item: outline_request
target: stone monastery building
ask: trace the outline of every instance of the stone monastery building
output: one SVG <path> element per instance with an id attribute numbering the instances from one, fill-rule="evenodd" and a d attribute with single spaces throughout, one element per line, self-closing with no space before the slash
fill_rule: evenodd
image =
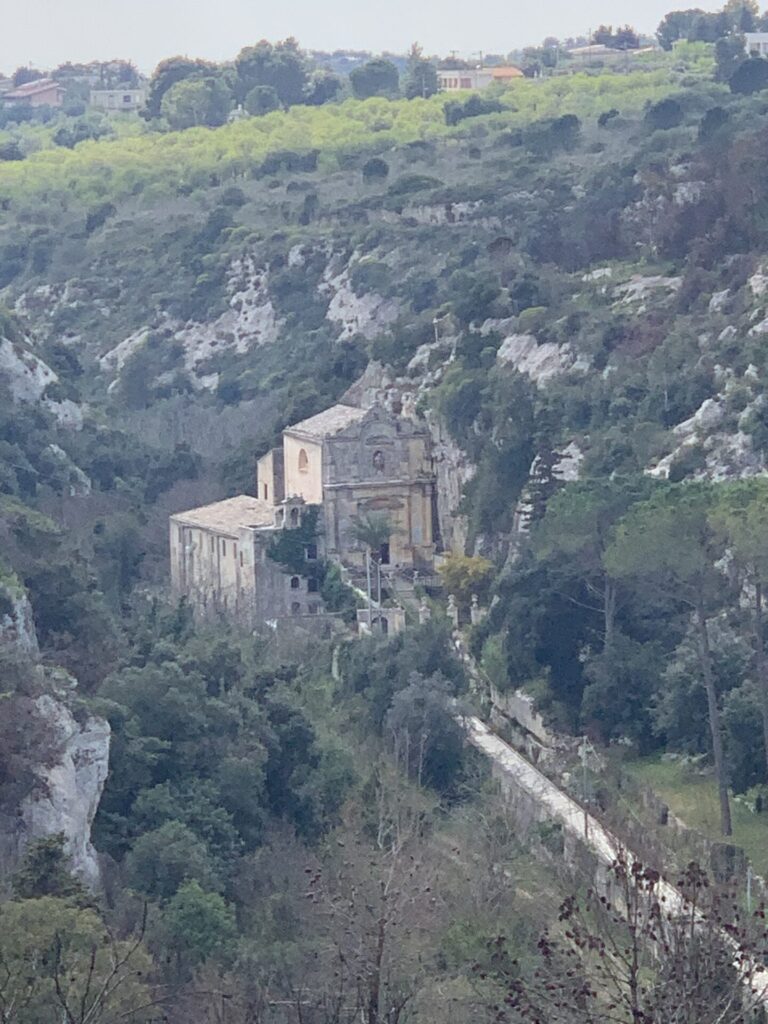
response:
<path id="1" fill-rule="evenodd" d="M 170 526 L 171 577 L 175 595 L 186 597 L 199 616 L 223 614 L 250 626 L 280 618 L 323 614 L 317 565 L 328 558 L 354 571 L 364 568 L 366 549 L 354 531 L 357 522 L 374 512 L 392 526 L 392 532 L 377 554 L 382 565 L 406 575 L 413 569 L 432 569 L 434 554 L 434 479 L 429 431 L 415 421 L 394 414 L 377 405 L 367 410 L 340 403 L 283 431 L 282 444 L 258 460 L 256 497 L 242 495 L 171 516 Z M 268 553 L 293 530 L 299 531 L 290 568 Z"/>

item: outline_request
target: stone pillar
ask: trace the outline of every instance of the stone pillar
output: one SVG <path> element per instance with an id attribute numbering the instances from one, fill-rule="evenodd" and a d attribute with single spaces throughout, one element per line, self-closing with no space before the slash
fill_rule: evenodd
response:
<path id="1" fill-rule="evenodd" d="M 431 609 L 426 600 L 426 598 L 423 598 L 418 610 L 419 625 L 423 625 L 430 621 L 431 617 Z"/>
<path id="2" fill-rule="evenodd" d="M 478 595 L 474 594 L 473 593 L 471 601 L 470 616 L 472 625 L 477 625 L 484 619 L 484 610 L 479 605 L 479 600 Z"/>
<path id="3" fill-rule="evenodd" d="M 459 621 L 459 611 L 456 602 L 455 596 L 452 593 L 448 598 L 447 614 L 454 629 L 458 629 Z"/>

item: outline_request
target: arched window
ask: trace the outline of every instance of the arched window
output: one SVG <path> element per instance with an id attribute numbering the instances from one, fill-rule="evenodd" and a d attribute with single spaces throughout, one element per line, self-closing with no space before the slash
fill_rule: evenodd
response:
<path id="1" fill-rule="evenodd" d="M 298 508 L 295 507 L 290 510 L 290 522 L 292 527 L 298 527 L 300 520 L 300 513 Z"/>
<path id="2" fill-rule="evenodd" d="M 293 590 L 298 590 L 300 587 L 300 578 L 297 576 L 292 576 L 290 582 L 290 588 Z"/>
<path id="3" fill-rule="evenodd" d="M 382 473 L 385 468 L 385 460 L 383 451 L 378 450 L 374 452 L 372 460 L 374 470 L 378 473 Z"/>
<path id="4" fill-rule="evenodd" d="M 301 614 L 301 604 L 298 602 L 293 602 L 291 605 L 291 614 L 295 616 Z"/>
<path id="5" fill-rule="evenodd" d="M 265 482 L 263 485 L 263 496 L 264 500 L 268 500 L 268 486 Z"/>
<path id="6" fill-rule="evenodd" d="M 306 450 L 302 448 L 299 452 L 298 457 L 298 468 L 299 472 L 306 473 L 309 469 L 309 459 Z"/>

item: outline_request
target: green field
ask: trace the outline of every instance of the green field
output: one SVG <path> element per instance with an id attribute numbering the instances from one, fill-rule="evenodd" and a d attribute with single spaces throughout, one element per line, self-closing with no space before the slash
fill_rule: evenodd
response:
<path id="1" fill-rule="evenodd" d="M 719 809 L 716 789 L 713 779 L 694 774 L 689 767 L 679 762 L 662 761 L 655 757 L 625 763 L 624 767 L 635 779 L 648 785 L 665 801 L 676 816 L 711 840 L 722 841 L 719 825 Z M 764 877 L 768 876 L 768 815 L 753 813 L 741 803 L 732 800 L 733 835 L 731 841 L 745 850 L 756 872 Z"/>

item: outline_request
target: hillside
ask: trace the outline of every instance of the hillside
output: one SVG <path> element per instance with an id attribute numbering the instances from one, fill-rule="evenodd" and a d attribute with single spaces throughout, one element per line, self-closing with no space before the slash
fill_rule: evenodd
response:
<path id="1" fill-rule="evenodd" d="M 124 981 L 135 1008 L 163 989 L 171 1020 L 219 1020 L 221 991 L 231 993 L 234 1021 L 451 1021 L 487 1021 L 535 960 L 540 923 L 552 920 L 570 884 L 532 858 L 559 865 L 558 835 L 538 825 L 523 839 L 476 755 L 463 746 L 452 709 L 482 703 L 454 656 L 440 598 L 430 622 L 391 640 L 285 647 L 276 636 L 194 625 L 186 607 L 168 602 L 167 515 L 254 487 L 255 461 L 285 428 L 337 401 L 382 402 L 427 422 L 435 447 L 440 534 L 456 588 L 463 623 L 476 580 L 487 616 L 465 632 L 468 646 L 498 696 L 524 689 L 553 731 L 588 738 L 617 769 L 678 784 L 707 785 L 725 828 L 729 801 L 737 794 L 755 823 L 749 840 L 760 847 L 767 787 L 768 688 L 762 634 L 767 463 L 768 181 L 764 178 L 768 93 L 738 94 L 716 79 L 712 46 L 693 42 L 620 68 L 519 81 L 495 93 L 298 106 L 219 127 L 160 132 L 148 124 L 62 150 L 47 146 L 0 167 L 0 694 L 22 721 L 0 767 L 0 781 L 20 772 L 31 801 L 90 722 L 111 751 L 106 787 L 86 779 L 104 899 L 97 907 L 74 885 L 62 846 L 33 843 L 46 830 L 31 823 L 27 859 L 18 864 L 23 841 L 0 845 L 6 887 L 14 885 L 13 943 L 29 915 L 44 946 L 52 913 L 90 936 L 133 935 L 148 979 Z M 67 742 L 51 739 L 45 714 L 73 723 Z M 82 835 L 79 874 L 93 881 L 89 835 Z M 34 763 L 37 732 L 51 741 L 45 765 Z"/>

